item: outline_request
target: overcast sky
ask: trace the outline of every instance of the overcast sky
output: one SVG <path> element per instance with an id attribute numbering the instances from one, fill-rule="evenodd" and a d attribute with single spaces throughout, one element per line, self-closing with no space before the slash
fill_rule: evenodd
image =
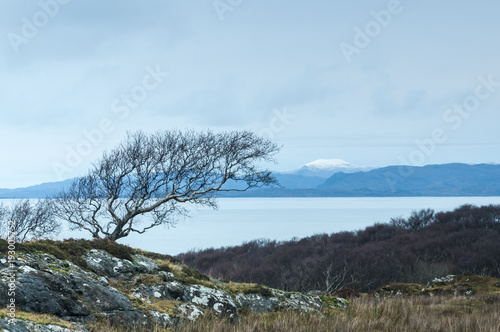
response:
<path id="1" fill-rule="evenodd" d="M 338 158 L 359 165 L 427 164 L 457 162 L 474 163 L 499 162 L 500 122 L 500 2 L 493 0 L 466 1 L 462 0 L 341 1 L 323 0 L 302 1 L 288 0 L 152 0 L 146 1 L 48 0 L 34 1 L 2 0 L 0 4 L 0 188 L 20 187 L 82 175 L 103 150 L 112 148 L 131 130 L 185 129 L 250 130 L 272 139 L 284 147 L 277 157 L 279 164 L 269 166 L 278 171 L 292 170 L 318 158 Z"/>

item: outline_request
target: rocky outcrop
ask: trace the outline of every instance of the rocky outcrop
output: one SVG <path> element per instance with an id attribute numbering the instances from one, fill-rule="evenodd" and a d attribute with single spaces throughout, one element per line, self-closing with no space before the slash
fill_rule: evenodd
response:
<path id="1" fill-rule="evenodd" d="M 70 327 L 50 326 L 27 320 L 18 320 L 15 326 L 16 331 L 59 331 L 86 330 L 85 326 L 102 319 L 108 320 L 111 324 L 148 327 L 158 325 L 165 327 L 170 326 L 183 319 L 195 320 L 210 311 L 217 315 L 234 318 L 244 311 L 263 313 L 279 310 L 297 310 L 319 314 L 327 305 L 344 306 L 346 300 L 336 299 L 325 304 L 320 297 L 267 289 L 265 294 L 255 293 L 255 287 L 246 288 L 245 284 L 231 284 L 238 286 L 236 291 L 225 283 L 207 278 L 195 279 L 197 272 L 190 271 L 179 262 L 166 264 L 140 254 L 132 254 L 130 259 L 118 258 L 103 250 L 91 249 L 81 256 L 84 263 L 79 266 L 67 260 L 59 259 L 53 255 L 41 252 L 19 252 L 15 267 L 16 275 L 15 303 L 17 312 L 27 313 L 23 317 L 29 318 L 29 314 L 47 314 L 70 323 Z M 9 296 L 9 277 L 12 271 L 6 257 L 0 255 L 0 302 L 7 305 L 12 297 Z M 0 323 L 0 327 L 7 331 L 15 330 L 5 317 Z"/>
<path id="2" fill-rule="evenodd" d="M 379 288 L 372 294 L 376 297 L 387 296 L 426 296 L 447 295 L 460 296 L 483 295 L 493 295 L 500 294 L 500 279 L 487 276 L 481 276 L 469 273 L 465 273 L 460 275 L 448 275 L 440 278 L 436 278 L 424 285 L 420 284 L 398 283 L 392 284 Z"/>

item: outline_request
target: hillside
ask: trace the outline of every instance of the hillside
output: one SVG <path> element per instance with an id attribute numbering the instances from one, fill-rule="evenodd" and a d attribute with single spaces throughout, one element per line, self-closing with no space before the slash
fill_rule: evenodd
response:
<path id="1" fill-rule="evenodd" d="M 340 298 L 324 296 L 308 296 L 303 294 L 286 292 L 254 284 L 235 283 L 213 279 L 188 267 L 173 257 L 134 249 L 106 240 L 68 240 L 61 242 L 47 240 L 16 244 L 16 259 L 5 255 L 9 250 L 6 240 L 0 240 L 0 264 L 2 275 L 0 282 L 0 300 L 5 306 L 1 313 L 0 324 L 4 331 L 94 331 L 98 325 L 114 325 L 113 330 L 121 326 L 128 329 L 137 328 L 146 330 L 161 329 L 197 320 L 205 316 L 212 316 L 221 319 L 237 320 L 244 314 L 261 314 L 287 310 L 320 314 L 333 308 L 346 306 L 346 302 Z M 9 320 L 14 318 L 18 320 L 9 325 Z"/>
<path id="2" fill-rule="evenodd" d="M 329 292 L 336 289 L 349 288 L 364 292 L 370 292 L 387 284 L 400 282 L 423 283 L 437 276 L 469 272 L 500 277 L 500 204 L 480 207 L 465 205 L 452 211 L 436 213 L 426 210 L 415 212 L 408 218 L 397 217 L 385 224 L 376 224 L 359 231 L 317 235 L 306 238 L 280 242 L 268 240 L 252 241 L 238 246 L 189 252 L 178 256 L 184 263 L 214 277 L 237 281 L 253 282 L 290 291 L 307 291 L 313 289 Z"/>
<path id="3" fill-rule="evenodd" d="M 468 164 L 458 164 L 431 165 L 420 167 L 408 167 L 393 166 L 376 169 L 368 172 L 360 172 L 351 174 L 337 173 L 333 175 L 316 189 L 340 193 L 347 196 L 465 196 L 500 196 L 500 165 L 488 164 L 468 165 Z"/>

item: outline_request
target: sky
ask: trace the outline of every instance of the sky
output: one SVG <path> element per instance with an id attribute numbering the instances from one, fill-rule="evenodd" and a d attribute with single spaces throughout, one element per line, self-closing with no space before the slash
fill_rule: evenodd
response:
<path id="1" fill-rule="evenodd" d="M 316 159 L 338 158 L 360 166 L 419 165 L 455 162 L 472 163 L 499 163 L 500 121 L 500 19 L 500 2 L 493 0 L 464 1 L 460 0 L 343 1 L 325 0 L 302 1 L 288 0 L 151 0 L 147 1 L 47 0 L 33 1 L 1 0 L 0 6 L 0 188 L 13 188 L 66 179 L 84 174 L 105 150 L 111 149 L 123 139 L 127 131 L 143 130 L 147 132 L 173 129 L 250 130 L 282 145 L 276 164 L 266 165 L 275 171 L 290 171 Z"/>

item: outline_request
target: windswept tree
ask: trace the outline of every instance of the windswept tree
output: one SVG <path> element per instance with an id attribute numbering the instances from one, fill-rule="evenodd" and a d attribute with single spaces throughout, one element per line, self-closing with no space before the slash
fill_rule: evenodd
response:
<path id="1" fill-rule="evenodd" d="M 114 149 L 104 154 L 93 166 L 86 175 L 75 180 L 70 186 L 55 196 L 56 212 L 59 217 L 69 222 L 71 229 L 83 229 L 89 231 L 94 238 L 105 237 L 113 241 L 127 236 L 133 232 L 141 234 L 156 226 L 174 224 L 179 216 L 186 213 L 185 202 L 216 207 L 215 193 L 222 191 L 245 191 L 249 189 L 272 185 L 278 183 L 269 170 L 259 168 L 258 164 L 262 162 L 275 162 L 274 155 L 280 150 L 277 145 L 250 132 L 245 131 L 226 132 L 222 133 L 186 131 L 161 131 L 150 135 L 139 131 L 127 135 L 126 139 Z"/>
<path id="2" fill-rule="evenodd" d="M 28 198 L 14 202 L 9 206 L 0 205 L 0 224 L 2 231 L 2 237 L 6 239 L 9 231 L 15 235 L 18 242 L 23 242 L 32 238 L 45 238 L 57 235 L 60 230 L 60 224 L 54 213 L 52 201 L 48 199 L 42 199 L 33 203 Z"/>

